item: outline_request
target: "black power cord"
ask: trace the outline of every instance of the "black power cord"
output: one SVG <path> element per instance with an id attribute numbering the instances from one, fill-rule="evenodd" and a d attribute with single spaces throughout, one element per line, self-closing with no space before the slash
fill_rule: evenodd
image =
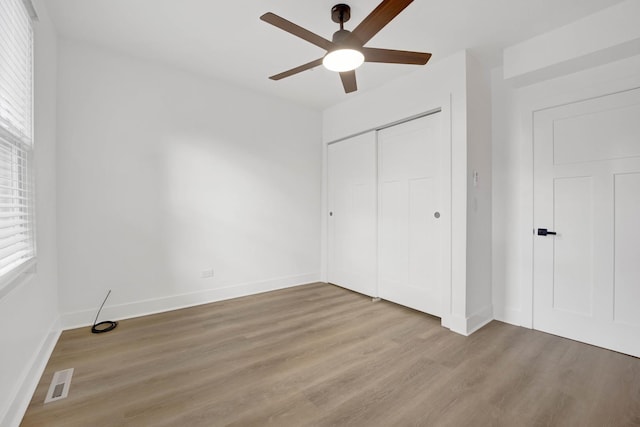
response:
<path id="1" fill-rule="evenodd" d="M 109 290 L 97 313 L 94 323 L 91 329 L 91 333 L 101 333 L 108 332 L 115 329 L 118 324 L 118 321 L 103 321 L 99 323 L 96 323 L 98 319 L 99 315 L 111 292 L 111 290 Z"/>

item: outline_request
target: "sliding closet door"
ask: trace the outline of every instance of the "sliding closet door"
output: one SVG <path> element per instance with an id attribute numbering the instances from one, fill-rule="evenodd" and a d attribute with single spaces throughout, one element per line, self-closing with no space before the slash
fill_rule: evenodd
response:
<path id="1" fill-rule="evenodd" d="M 375 131 L 329 145 L 328 150 L 328 268 L 328 282 L 371 296 L 376 296 L 376 279 L 377 269 L 376 265 L 377 201 L 377 181 L 376 174 L 377 164 Z"/>
<path id="2" fill-rule="evenodd" d="M 434 114 L 381 130 L 378 135 L 380 163 L 379 178 L 380 194 L 379 241 L 379 297 L 437 316 L 441 316 L 442 248 L 441 191 L 443 181 L 441 164 L 442 142 L 440 127 L 440 114 Z"/>

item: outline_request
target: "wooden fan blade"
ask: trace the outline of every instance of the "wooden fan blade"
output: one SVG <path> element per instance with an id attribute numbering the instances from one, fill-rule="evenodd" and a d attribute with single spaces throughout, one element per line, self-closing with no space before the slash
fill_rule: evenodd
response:
<path id="1" fill-rule="evenodd" d="M 365 44 L 412 2 L 414 0 L 383 0 L 352 32 L 350 39 L 354 38 L 363 45 Z"/>
<path id="2" fill-rule="evenodd" d="M 353 71 L 340 72 L 340 76 L 345 92 L 346 93 L 350 93 L 356 91 L 357 89 L 355 70 L 351 70 Z"/>
<path id="3" fill-rule="evenodd" d="M 314 33 L 270 12 L 261 15 L 260 19 L 313 44 L 326 50 L 332 49 L 334 47 L 334 43 Z"/>
<path id="4" fill-rule="evenodd" d="M 281 73 L 275 75 L 268 78 L 274 80 L 279 80 L 296 74 L 301 72 L 315 67 L 322 64 L 323 58 L 318 59 L 302 65 Z"/>
<path id="5" fill-rule="evenodd" d="M 417 52 L 385 49 L 369 48 L 362 48 L 361 50 L 365 57 L 365 62 L 389 63 L 423 65 L 427 63 L 431 57 L 430 53 Z"/>

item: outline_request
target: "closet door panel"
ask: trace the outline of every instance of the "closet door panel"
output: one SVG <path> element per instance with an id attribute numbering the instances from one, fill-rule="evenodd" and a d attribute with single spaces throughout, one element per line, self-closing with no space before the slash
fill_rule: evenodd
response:
<path id="1" fill-rule="evenodd" d="M 375 131 L 328 145 L 328 282 L 371 296 L 377 296 L 377 169 L 376 138 Z"/>
<path id="2" fill-rule="evenodd" d="M 442 315 L 440 306 L 442 279 L 442 224 L 439 211 L 442 184 L 440 114 L 434 114 L 381 130 L 378 134 L 379 154 L 379 183 L 380 189 L 379 216 L 379 297 L 435 315 Z"/>

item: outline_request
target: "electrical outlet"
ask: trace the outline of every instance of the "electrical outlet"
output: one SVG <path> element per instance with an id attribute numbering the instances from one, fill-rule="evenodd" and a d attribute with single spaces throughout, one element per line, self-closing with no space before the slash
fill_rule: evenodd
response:
<path id="1" fill-rule="evenodd" d="M 203 278 L 210 278 L 214 276 L 214 270 L 212 269 L 204 269 L 206 270 L 202 270 L 201 273 L 200 277 Z"/>

